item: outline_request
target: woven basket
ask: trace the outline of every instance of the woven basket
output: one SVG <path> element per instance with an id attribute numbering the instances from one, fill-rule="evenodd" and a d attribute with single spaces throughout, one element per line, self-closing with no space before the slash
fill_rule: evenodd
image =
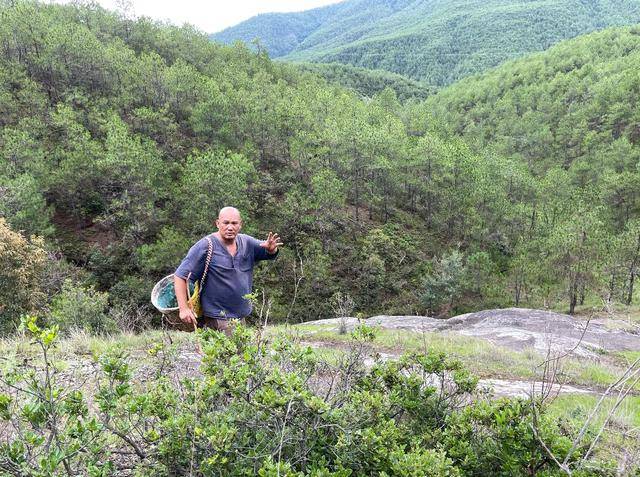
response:
<path id="1" fill-rule="evenodd" d="M 174 282 L 174 275 L 171 274 L 158 281 L 153 288 L 151 294 L 151 302 L 158 311 L 163 314 L 166 323 L 173 328 L 186 331 L 193 331 L 193 324 L 184 323 L 179 316 L 179 307 L 164 307 L 158 301 L 163 294 L 170 293 L 175 297 Z M 170 290 L 166 289 L 170 286 Z"/>

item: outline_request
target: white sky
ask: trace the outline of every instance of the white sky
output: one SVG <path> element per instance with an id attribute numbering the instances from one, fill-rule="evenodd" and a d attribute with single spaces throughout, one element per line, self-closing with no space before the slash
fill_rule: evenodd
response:
<path id="1" fill-rule="evenodd" d="M 232 26 L 260 13 L 302 11 L 338 2 L 342 0 L 208 0 L 129 0 L 133 7 L 133 15 L 138 16 L 147 16 L 159 20 L 167 20 L 172 23 L 178 25 L 189 23 L 208 33 L 215 33 L 227 27 Z M 117 0 L 96 0 L 100 5 L 111 10 L 116 10 Z M 71 0 L 49 0 L 58 3 L 66 3 Z"/>

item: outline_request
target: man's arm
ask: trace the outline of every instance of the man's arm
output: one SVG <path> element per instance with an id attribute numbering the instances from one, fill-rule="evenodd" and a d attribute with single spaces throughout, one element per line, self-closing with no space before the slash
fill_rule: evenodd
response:
<path id="1" fill-rule="evenodd" d="M 180 319 L 185 323 L 190 323 L 197 324 L 197 320 L 195 315 L 188 303 L 188 291 L 187 280 L 182 278 L 175 274 L 174 275 L 174 286 L 176 298 L 178 303 Z"/>
<path id="2" fill-rule="evenodd" d="M 204 271 L 204 264 L 207 248 L 202 239 L 191 247 L 187 255 L 174 273 L 174 287 L 176 298 L 178 302 L 180 320 L 186 323 L 196 323 L 196 318 L 188 303 L 188 288 L 187 279 L 199 280 Z"/>

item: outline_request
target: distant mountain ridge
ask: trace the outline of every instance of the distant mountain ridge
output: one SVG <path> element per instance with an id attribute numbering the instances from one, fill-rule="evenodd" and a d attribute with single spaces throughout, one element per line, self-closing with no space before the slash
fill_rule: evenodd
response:
<path id="1" fill-rule="evenodd" d="M 438 86 L 449 84 L 530 52 L 543 50 L 560 41 L 610 26 L 628 25 L 640 22 L 640 0 L 347 0 L 340 3 L 302 12 L 259 15 L 210 37 L 225 44 L 238 40 L 249 43 L 257 37 L 272 57 L 290 61 L 335 62 L 368 68 L 382 69 L 400 74 Z"/>
<path id="2" fill-rule="evenodd" d="M 314 31 L 321 27 L 337 10 L 335 4 L 302 12 L 286 13 L 270 13 L 257 15 L 237 25 L 209 36 L 214 40 L 229 44 L 240 39 L 249 45 L 255 38 L 260 38 L 261 43 L 273 58 L 284 56 L 292 51 L 306 38 Z M 271 32 L 268 36 L 259 32 Z"/>

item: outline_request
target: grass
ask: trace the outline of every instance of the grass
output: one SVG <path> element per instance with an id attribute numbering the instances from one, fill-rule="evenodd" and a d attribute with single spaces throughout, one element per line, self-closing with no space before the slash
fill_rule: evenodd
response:
<path id="1" fill-rule="evenodd" d="M 171 341 L 175 347 L 188 342 L 195 342 L 196 336 L 190 333 L 172 332 L 164 332 L 160 330 L 150 330 L 140 334 L 124 333 L 118 334 L 97 336 L 79 330 L 62 337 L 58 340 L 51 357 L 57 369 L 61 371 L 68 369 L 70 360 L 91 360 L 103 355 L 114 349 L 123 349 L 137 358 L 133 361 L 134 367 L 144 364 L 148 356 L 147 351 L 159 343 Z M 35 365 L 42 361 L 42 354 L 41 349 L 22 334 L 16 334 L 11 337 L 0 339 L 0 369 L 13 366 L 14 363 L 28 362 Z"/>
<path id="2" fill-rule="evenodd" d="M 101 336 L 94 336 L 82 331 L 76 331 L 61 341 L 58 350 L 61 355 L 88 355 L 99 356 L 115 348 L 119 348 L 127 350 L 145 351 L 153 346 L 157 343 L 170 338 L 174 344 L 179 344 L 195 340 L 195 336 L 189 333 L 171 332 L 164 332 L 161 330 L 151 330 L 138 334 L 129 333 Z"/>
<path id="3" fill-rule="evenodd" d="M 562 395 L 555 399 L 552 403 L 549 410 L 552 416 L 565 417 L 571 420 L 577 419 L 583 422 L 590 413 L 596 406 L 599 396 L 587 395 Z M 613 421 L 619 428 L 640 429 L 640 397 L 636 396 L 631 396 L 626 398 L 614 413 Z M 614 398 L 606 398 L 599 412 L 595 416 L 593 422 L 593 426 L 601 426 L 606 416 L 612 408 L 614 404 Z"/>
<path id="4" fill-rule="evenodd" d="M 629 305 L 631 306 L 621 305 L 613 306 L 611 312 L 602 311 L 602 303 L 595 303 L 576 307 L 575 317 L 585 319 L 590 317 L 597 318 L 607 318 L 607 325 L 615 328 L 629 326 L 640 326 L 640 305 Z M 566 310 L 557 309 L 556 312 L 562 313 L 566 313 Z"/>
<path id="5" fill-rule="evenodd" d="M 492 344 L 483 339 L 445 333 L 419 332 L 403 330 L 378 329 L 373 344 L 378 351 L 393 354 L 401 354 L 405 352 L 423 352 L 430 351 L 443 352 L 458 358 L 475 374 L 481 378 L 526 379 L 540 379 L 541 370 L 540 365 L 544 360 L 543 356 L 533 350 L 516 351 Z M 617 355 L 602 355 L 598 361 L 587 361 L 577 358 L 564 358 L 562 365 L 561 381 L 576 385 L 603 389 L 616 380 L 632 357 L 640 354 L 640 352 L 630 351 L 622 354 L 623 359 Z M 351 339 L 349 334 L 339 334 L 334 329 L 334 325 L 307 325 L 303 327 L 278 326 L 272 329 L 277 332 L 284 332 L 300 340 L 327 346 L 343 346 Z M 635 388 L 640 392 L 640 384 Z"/>
<path id="6" fill-rule="evenodd" d="M 518 351 L 495 345 L 483 339 L 456 334 L 384 329 L 378 329 L 373 344 L 376 350 L 383 353 L 399 355 L 405 352 L 442 352 L 460 359 L 468 369 L 481 378 L 492 378 L 526 380 L 539 379 L 541 372 L 540 365 L 544 358 L 532 349 Z M 102 355 L 115 348 L 123 349 L 136 356 L 146 357 L 146 351 L 161 342 L 171 341 L 178 346 L 196 341 L 195 334 L 150 330 L 141 334 L 127 333 L 103 336 L 92 336 L 85 332 L 77 331 L 61 339 L 56 349 L 55 358 L 61 362 L 69 358 L 85 356 L 89 359 Z M 617 378 L 625 367 L 640 357 L 640 351 L 626 351 L 601 355 L 597 360 L 586 360 L 572 357 L 563 359 L 561 380 L 569 384 L 604 389 Z M 323 324 L 302 326 L 277 325 L 269 328 L 268 335 L 284 333 L 301 341 L 313 344 L 321 358 L 331 362 L 337 361 L 351 338 L 350 334 L 340 334 L 335 331 L 335 325 Z M 39 359 L 39 350 L 22 335 L 17 334 L 12 337 L 0 340 L 0 359 L 6 362 L 19 362 L 26 359 Z M 621 316 L 624 320 L 629 316 L 640 319 L 640 308 L 626 310 Z M 635 389 L 640 392 L 640 384 Z"/>
<path id="7" fill-rule="evenodd" d="M 607 459 L 619 460 L 620 456 L 632 454 L 640 449 L 640 396 L 629 396 L 623 401 L 614 412 L 607 425 L 607 429 L 601 434 L 600 443 L 597 447 L 596 457 Z M 552 402 L 548 410 L 548 415 L 552 418 L 569 421 L 576 430 L 581 428 L 597 404 L 600 396 L 586 395 L 561 395 Z M 588 428 L 591 436 L 595 436 L 602 426 L 610 411 L 615 404 L 615 399 L 607 398 L 603 402 L 601 407 L 595 414 Z"/>
<path id="8" fill-rule="evenodd" d="M 616 354 L 622 358 L 627 365 L 629 365 L 640 358 L 640 351 L 621 351 L 617 353 Z"/>

